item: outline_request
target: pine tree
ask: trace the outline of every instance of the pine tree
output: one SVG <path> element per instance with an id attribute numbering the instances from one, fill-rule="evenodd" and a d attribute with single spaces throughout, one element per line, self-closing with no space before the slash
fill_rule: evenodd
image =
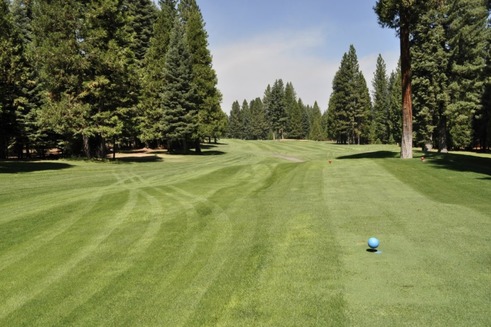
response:
<path id="1" fill-rule="evenodd" d="M 263 140 L 267 138 L 269 130 L 264 107 L 262 100 L 258 97 L 250 102 L 249 106 L 251 115 L 251 133 L 252 139 L 259 140 Z"/>
<path id="2" fill-rule="evenodd" d="M 152 0 L 125 0 L 124 6 L 126 14 L 129 18 L 128 23 L 125 27 L 126 31 L 132 37 L 132 42 L 128 44 L 129 49 L 134 53 L 138 66 L 142 65 L 147 52 L 150 46 L 150 41 L 153 35 L 153 28 L 157 18 L 158 11 Z"/>
<path id="3" fill-rule="evenodd" d="M 205 24 L 200 10 L 195 0 L 181 0 L 179 4 L 179 11 L 185 25 L 186 31 L 186 36 L 189 48 L 193 70 L 193 80 L 197 93 L 197 104 L 199 123 L 199 130 L 196 139 L 196 149 L 199 153 L 199 139 L 205 137 L 212 138 L 216 132 L 218 124 L 222 116 L 220 104 L 223 97 L 217 87 L 217 77 L 212 65 L 212 57 L 208 48 L 208 35 L 205 29 Z"/>
<path id="4" fill-rule="evenodd" d="M 28 157 L 32 148 L 37 148 L 43 145 L 42 135 L 36 125 L 35 116 L 36 112 L 36 108 L 40 106 L 39 94 L 41 85 L 38 81 L 37 73 L 30 55 L 32 39 L 32 1 L 28 0 L 14 0 L 11 2 L 12 22 L 14 29 L 14 42 L 17 55 L 11 58 L 15 58 L 13 67 L 16 67 L 18 74 L 16 85 L 16 99 L 14 100 L 16 113 L 15 146 L 18 158 L 22 158 L 25 152 Z M 42 149 L 38 149 L 41 154 Z"/>
<path id="5" fill-rule="evenodd" d="M 333 91 L 329 103 L 327 122 L 330 138 L 336 140 L 337 143 L 361 143 L 367 141 L 369 134 L 369 117 L 371 108 L 370 99 L 366 82 L 360 70 L 355 48 L 351 44 L 349 52 L 344 54 L 340 67 L 335 76 L 333 82 Z"/>
<path id="6" fill-rule="evenodd" d="M 354 108 L 355 124 L 353 128 L 355 137 L 354 139 L 357 144 L 364 144 L 369 142 L 370 135 L 371 117 L 372 108 L 371 107 L 371 103 L 368 86 L 364 76 L 360 70 L 356 77 L 356 81 L 357 85 L 356 88 L 357 92 L 354 94 L 356 95 Z"/>
<path id="7" fill-rule="evenodd" d="M 420 17 L 418 22 L 415 26 L 412 40 L 413 72 L 413 91 L 415 108 L 414 112 L 416 137 L 417 142 L 426 149 L 431 149 L 434 145 L 442 152 L 447 152 L 447 118 L 445 114 L 449 102 L 448 91 L 448 79 L 447 75 L 449 64 L 448 42 L 446 40 L 445 31 L 447 17 L 444 6 L 431 8 Z"/>
<path id="8" fill-rule="evenodd" d="M 84 137 L 85 152 L 91 156 L 102 158 L 106 156 L 106 145 L 108 141 L 116 144 L 118 138 L 131 134 L 131 110 L 136 104 L 139 91 L 136 59 L 130 47 L 132 36 L 128 31 L 127 27 L 132 18 L 129 11 L 123 10 L 126 4 L 124 0 L 99 0 L 90 2 L 85 9 L 82 49 L 89 66 L 85 74 L 83 84 L 84 89 L 81 95 L 83 102 L 91 106 L 89 134 L 90 138 Z"/>
<path id="9" fill-rule="evenodd" d="M 310 114 L 311 114 L 307 107 L 303 102 L 301 98 L 299 98 L 298 101 L 298 107 L 301 113 L 302 129 L 301 137 L 305 139 L 307 139 L 310 133 L 311 124 L 310 123 L 311 119 Z"/>
<path id="10" fill-rule="evenodd" d="M 12 19 L 9 10 L 9 1 L 5 0 L 1 0 L 0 3 L 0 93 L 1 97 L 0 102 L 0 159 L 5 159 L 8 155 L 8 147 L 15 128 L 15 110 L 12 96 L 15 83 L 15 72 L 12 72 L 11 67 L 11 61 L 14 54 L 13 48 L 14 46 L 12 37 L 13 33 Z"/>
<path id="11" fill-rule="evenodd" d="M 286 110 L 285 93 L 285 87 L 282 79 L 278 79 L 280 80 L 276 80 L 269 92 L 268 97 L 265 101 L 266 107 L 267 116 L 272 130 L 274 140 L 278 138 L 283 139 L 285 131 L 286 131 L 288 118 Z M 265 94 L 265 96 L 268 92 L 268 88 Z"/>
<path id="12" fill-rule="evenodd" d="M 313 106 L 312 111 L 311 125 L 309 137 L 310 140 L 321 141 L 325 139 L 326 138 L 323 132 L 322 125 L 322 115 L 319 107 L 316 101 Z"/>
<path id="13" fill-rule="evenodd" d="M 81 149 L 80 143 L 82 138 L 87 139 L 92 135 L 89 122 L 91 117 L 90 106 L 83 101 L 83 84 L 87 71 L 90 67 L 86 53 L 82 50 L 84 14 L 84 5 L 74 0 L 54 0 L 52 1 L 34 1 L 33 6 L 33 18 L 32 22 L 33 38 L 31 56 L 36 66 L 36 70 L 43 87 L 41 95 L 43 104 L 36 114 L 38 128 L 46 133 L 51 135 L 52 145 L 62 144 L 65 153 L 79 153 Z"/>
<path id="14" fill-rule="evenodd" d="M 285 99 L 288 116 L 288 138 L 297 139 L 301 139 L 303 136 L 302 115 L 302 111 L 298 104 L 296 93 L 292 83 L 288 82 L 285 88 Z"/>
<path id="15" fill-rule="evenodd" d="M 378 0 L 374 8 L 379 20 L 380 26 L 396 29 L 399 35 L 400 40 L 401 58 L 402 90 L 402 123 L 401 158 L 405 159 L 412 158 L 413 136 L 412 91 L 411 78 L 411 66 L 410 43 L 410 37 L 419 16 L 426 11 L 428 7 L 434 4 L 440 0 L 427 1 L 429 0 Z"/>
<path id="16" fill-rule="evenodd" d="M 376 69 L 372 83 L 373 89 L 373 102 L 372 119 L 370 141 L 373 143 L 388 143 L 388 127 L 389 93 L 388 80 L 385 61 L 381 55 L 378 55 Z"/>
<path id="17" fill-rule="evenodd" d="M 395 143 L 400 144 L 402 136 L 402 97 L 401 88 L 402 90 L 401 81 L 401 74 L 400 65 L 398 65 L 398 68 L 392 72 L 389 78 L 389 102 L 387 124 L 388 122 L 388 141 L 391 145 Z"/>
<path id="18" fill-rule="evenodd" d="M 229 120 L 228 125 L 228 137 L 238 139 L 240 139 L 242 135 L 242 128 L 241 109 L 240 105 L 238 101 L 234 101 L 231 108 Z"/>
<path id="19" fill-rule="evenodd" d="M 482 102 L 485 86 L 485 77 L 486 59 L 489 54 L 488 50 L 489 38 L 487 2 L 482 0 L 451 0 L 449 14 L 448 41 L 451 53 L 450 58 L 451 70 L 449 78 L 450 100 L 448 107 L 449 131 L 451 144 L 456 148 L 466 148 L 473 147 L 475 137 L 473 127 L 474 120 L 480 120 L 483 115 L 483 107 Z"/>
<path id="20" fill-rule="evenodd" d="M 185 31 L 184 25 L 180 18 L 176 17 L 170 39 L 169 48 L 166 54 L 165 69 L 163 78 L 165 83 L 162 95 L 163 109 L 163 128 L 164 136 L 167 141 L 167 147 L 170 152 L 180 151 L 187 152 L 191 143 L 194 143 L 197 137 L 198 129 L 197 93 L 193 81 L 193 69 Z"/>
<path id="21" fill-rule="evenodd" d="M 177 13 L 176 4 L 176 0 L 160 0 L 160 10 L 153 28 L 153 36 L 150 40 L 149 48 L 144 59 L 142 74 L 142 94 L 140 98 L 138 109 L 139 129 L 140 139 L 149 146 L 160 146 L 164 138 L 162 118 L 164 108 L 160 94 L 164 91 L 164 75 L 166 56 L 169 46 L 171 33 Z"/>

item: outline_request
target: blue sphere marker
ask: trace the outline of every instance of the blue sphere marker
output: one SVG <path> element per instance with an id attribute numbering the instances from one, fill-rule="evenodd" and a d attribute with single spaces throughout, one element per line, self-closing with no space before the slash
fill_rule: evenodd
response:
<path id="1" fill-rule="evenodd" d="M 372 237 L 368 239 L 368 246 L 372 249 L 376 249 L 379 245 L 380 243 L 378 239 L 374 237 Z"/>

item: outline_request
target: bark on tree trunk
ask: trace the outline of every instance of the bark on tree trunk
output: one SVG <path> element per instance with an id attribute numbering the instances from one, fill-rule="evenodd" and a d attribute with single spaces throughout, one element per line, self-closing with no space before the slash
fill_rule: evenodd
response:
<path id="1" fill-rule="evenodd" d="M 83 149 L 85 154 L 88 159 L 91 159 L 91 151 L 90 147 L 89 136 L 83 135 Z"/>
<path id="2" fill-rule="evenodd" d="M 403 9 L 401 13 L 400 37 L 401 57 L 402 88 L 402 131 L 401 154 L 401 159 L 409 159 L 413 157 L 412 150 L 413 137 L 412 134 L 412 101 L 411 97 L 412 93 L 411 86 L 411 67 L 410 44 L 410 35 L 407 9 Z"/>

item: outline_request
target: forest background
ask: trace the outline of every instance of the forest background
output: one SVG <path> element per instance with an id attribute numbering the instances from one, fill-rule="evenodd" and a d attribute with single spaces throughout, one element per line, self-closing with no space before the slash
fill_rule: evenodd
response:
<path id="1" fill-rule="evenodd" d="M 228 118 L 220 106 L 222 96 L 217 87 L 217 77 L 212 64 L 203 17 L 195 0 L 161 0 L 158 7 L 151 0 L 85 1 L 1 0 L 0 5 L 0 158 L 44 155 L 49 148 L 58 147 L 67 155 L 105 158 L 111 149 L 142 147 L 165 147 L 171 152 L 201 151 L 200 142 L 216 140 L 224 136 L 245 139 L 294 139 L 333 140 L 339 143 L 399 143 L 401 138 L 401 74 L 399 69 L 388 74 L 383 57 L 379 56 L 370 94 L 366 79 L 360 70 L 355 48 L 351 46 L 342 58 L 339 69 L 333 80 L 333 88 L 327 110 L 323 112 L 316 102 L 312 105 L 303 103 L 292 83 L 278 79 L 266 87 L 264 94 L 254 99 L 234 102 Z M 411 43 L 414 114 L 414 139 L 417 145 L 445 152 L 450 149 L 488 149 L 491 139 L 490 113 L 491 109 L 490 0 L 448 0 L 428 8 L 421 2 L 415 1 L 412 10 L 418 18 L 411 30 Z"/>

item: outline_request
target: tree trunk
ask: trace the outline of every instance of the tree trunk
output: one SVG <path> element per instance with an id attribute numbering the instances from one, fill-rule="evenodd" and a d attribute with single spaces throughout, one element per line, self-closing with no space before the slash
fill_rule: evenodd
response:
<path id="1" fill-rule="evenodd" d="M 196 154 L 200 154 L 202 153 L 201 148 L 201 144 L 199 143 L 201 143 L 199 138 L 198 137 L 195 141 L 195 152 Z"/>
<path id="2" fill-rule="evenodd" d="M 401 10 L 400 36 L 401 58 L 402 88 L 402 130 L 401 153 L 401 159 L 409 159 L 413 157 L 412 150 L 413 137 L 412 132 L 412 105 L 411 74 L 410 37 L 408 13 L 406 8 Z"/>
<path id="3" fill-rule="evenodd" d="M 89 139 L 90 139 L 89 136 L 83 135 L 83 149 L 86 156 L 89 160 L 91 157 L 91 149 Z"/>

